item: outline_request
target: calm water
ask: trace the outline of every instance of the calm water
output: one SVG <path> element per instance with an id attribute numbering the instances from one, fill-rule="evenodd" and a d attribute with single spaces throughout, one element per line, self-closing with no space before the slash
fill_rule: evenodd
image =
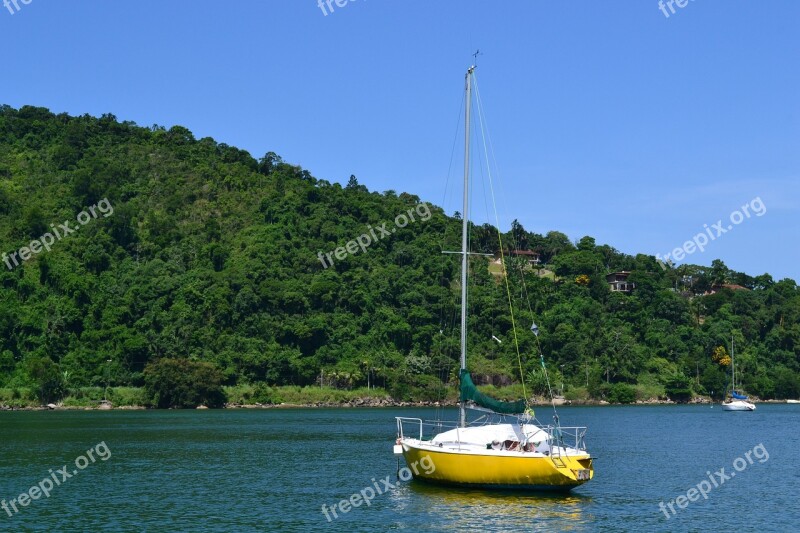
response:
<path id="1" fill-rule="evenodd" d="M 42 494 L 10 516 L 0 508 L 0 530 L 95 531 L 375 531 L 398 530 L 421 531 L 794 531 L 800 515 L 798 476 L 800 405 L 760 405 L 755 413 L 723 413 L 718 407 L 689 406 L 560 408 L 563 425 L 589 425 L 589 450 L 597 456 L 595 480 L 565 496 L 553 496 L 446 489 L 397 480 L 397 459 L 391 454 L 395 433 L 394 416 L 434 417 L 433 409 L 330 409 L 187 411 L 0 412 L 0 499 L 11 500 L 54 474 L 59 481 L 46 499 Z M 752 452 L 753 464 L 687 507 L 668 520 L 659 508 L 707 478 L 707 471 L 735 472 L 733 462 L 761 443 L 770 456 L 763 464 Z M 394 488 L 328 523 L 321 510 L 322 504 L 332 505 L 372 485 L 388 475 Z M 58 471 L 66 464 L 71 477 L 65 481 Z"/>

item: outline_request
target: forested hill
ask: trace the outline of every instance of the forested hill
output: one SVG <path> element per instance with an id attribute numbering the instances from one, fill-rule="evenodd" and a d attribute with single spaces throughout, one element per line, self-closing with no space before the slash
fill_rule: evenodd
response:
<path id="1" fill-rule="evenodd" d="M 376 384 L 400 399 L 436 398 L 457 373 L 459 257 L 441 255 L 442 249 L 459 249 L 460 220 L 406 192 L 371 192 L 353 177 L 346 187 L 317 178 L 270 152 L 257 160 L 245 151 L 205 138 L 196 140 L 186 128 L 141 127 L 109 115 L 72 117 L 35 107 L 14 108 L 0 107 L 0 314 L 0 388 L 66 390 L 103 384 L 139 386 L 146 382 L 146 367 L 164 359 L 204 361 L 228 384 L 321 385 L 344 389 Z M 651 255 L 627 256 L 586 236 L 574 244 L 562 233 L 535 234 L 517 224 L 502 237 L 509 247 L 540 253 L 541 266 L 528 266 L 525 258 L 512 258 L 509 276 L 525 369 L 535 392 L 543 392 L 535 338 L 529 328 L 535 319 L 556 390 L 629 402 L 631 397 L 722 393 L 725 389 L 730 339 L 735 339 L 737 372 L 746 391 L 763 398 L 800 396 L 800 293 L 795 282 L 732 272 L 719 260 L 710 268 L 690 266 L 662 269 Z M 470 365 L 477 382 L 499 385 L 520 381 L 502 277 L 484 256 L 471 259 Z M 470 232 L 474 250 L 493 254 L 499 250 L 495 228 L 480 225 Z M 629 270 L 632 292 L 611 292 L 606 274 Z"/>

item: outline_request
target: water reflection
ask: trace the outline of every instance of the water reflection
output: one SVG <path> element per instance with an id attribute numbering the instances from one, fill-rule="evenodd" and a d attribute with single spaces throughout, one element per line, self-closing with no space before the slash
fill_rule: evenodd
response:
<path id="1" fill-rule="evenodd" d="M 429 526 L 438 529 L 451 529 L 460 530 L 477 529 L 495 531 L 551 531 L 555 529 L 563 531 L 581 531 L 593 518 L 587 510 L 593 498 L 576 493 L 530 493 L 515 491 L 494 491 L 445 487 L 418 481 L 414 481 L 397 486 L 390 496 L 395 511 L 401 514 L 410 513 L 416 515 L 413 521 L 419 523 L 419 515 L 427 516 Z"/>

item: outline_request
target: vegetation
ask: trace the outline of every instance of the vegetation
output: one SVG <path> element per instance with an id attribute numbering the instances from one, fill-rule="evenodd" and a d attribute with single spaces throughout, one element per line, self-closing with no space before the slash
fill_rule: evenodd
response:
<path id="1" fill-rule="evenodd" d="M 390 400 L 388 393 L 382 389 L 368 389 L 364 387 L 348 390 L 338 389 L 330 387 L 308 386 L 279 386 L 271 387 L 261 383 L 254 385 L 239 385 L 226 388 L 225 392 L 229 402 L 235 405 L 251 405 L 255 404 L 270 405 L 312 405 L 316 404 L 327 405 L 333 405 L 349 403 L 357 403 L 362 400 L 371 400 L 377 402 Z M 452 400 L 455 401 L 455 393 Z"/>
<path id="2" fill-rule="evenodd" d="M 249 389 L 251 402 L 291 403 L 286 393 L 326 394 L 346 400 L 353 393 L 400 399 L 439 399 L 451 394 L 458 364 L 458 259 L 439 252 L 459 247 L 460 219 L 432 206 L 429 220 L 418 220 L 327 266 L 319 258 L 348 242 L 420 205 L 418 196 L 393 191 L 371 192 L 352 175 L 346 187 L 317 178 L 270 152 L 259 158 L 210 138 L 196 139 L 186 128 L 141 127 L 110 115 L 73 117 L 27 106 L 17 110 L 4 105 L 0 111 L 0 254 L 18 251 L 56 226 L 106 198 L 114 214 L 99 217 L 18 266 L 0 265 L 0 403 L 68 401 L 80 404 L 108 386 L 159 406 L 216 405 Z M 535 320 L 554 392 L 576 399 L 589 397 L 625 402 L 656 396 L 722 395 L 730 381 L 727 347 L 735 337 L 737 375 L 745 391 L 763 398 L 800 397 L 800 293 L 795 281 L 733 272 L 717 259 L 710 268 L 691 265 L 662 269 L 652 256 L 623 254 L 586 236 L 574 243 L 563 233 L 534 234 L 515 222 L 502 242 L 540 253 L 541 267 L 530 266 L 522 256 L 507 261 L 524 373 L 534 379 L 527 393 L 544 393 L 536 338 L 528 328 Z M 471 259 L 470 364 L 476 383 L 516 390 L 520 380 L 502 272 L 478 255 Z M 497 230 L 489 225 L 471 226 L 471 248 L 484 253 L 498 253 Z M 604 276 L 623 269 L 637 288 L 630 293 L 612 292 Z M 726 283 L 747 288 L 719 288 Z"/>
<path id="3" fill-rule="evenodd" d="M 159 408 L 192 408 L 197 406 L 220 407 L 225 403 L 225 395 L 222 388 L 222 375 L 215 365 L 205 362 L 197 362 L 184 359 L 173 359 L 165 358 L 150 364 L 145 368 L 144 375 L 145 388 L 149 404 Z"/>

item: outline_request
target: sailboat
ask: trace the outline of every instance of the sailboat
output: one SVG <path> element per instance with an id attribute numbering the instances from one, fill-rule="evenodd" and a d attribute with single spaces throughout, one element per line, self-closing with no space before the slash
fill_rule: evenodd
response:
<path id="1" fill-rule="evenodd" d="M 731 398 L 722 402 L 722 409 L 725 411 L 753 411 L 757 408 L 753 403 L 749 402 L 747 396 L 741 395 L 736 392 L 736 381 L 734 347 L 733 336 L 731 342 L 731 363 L 732 367 Z"/>
<path id="2" fill-rule="evenodd" d="M 537 420 L 526 400 L 511 402 L 498 401 L 478 391 L 467 369 L 467 311 L 469 180 L 469 167 L 471 91 L 475 66 L 471 66 L 466 73 L 466 129 L 461 253 L 461 271 L 460 386 L 459 419 L 448 426 L 442 421 L 426 422 L 418 418 L 396 417 L 397 433 L 394 449 L 395 454 L 402 455 L 416 479 L 439 484 L 489 489 L 545 491 L 568 491 L 593 479 L 593 457 L 586 450 L 585 441 L 586 427 L 562 427 L 554 407 L 553 423 L 545 425 Z M 467 424 L 467 409 L 478 413 L 475 419 Z M 418 464 L 433 464 L 434 468 L 418 469 Z M 538 336 L 538 329 L 535 325 L 530 329 Z"/>

